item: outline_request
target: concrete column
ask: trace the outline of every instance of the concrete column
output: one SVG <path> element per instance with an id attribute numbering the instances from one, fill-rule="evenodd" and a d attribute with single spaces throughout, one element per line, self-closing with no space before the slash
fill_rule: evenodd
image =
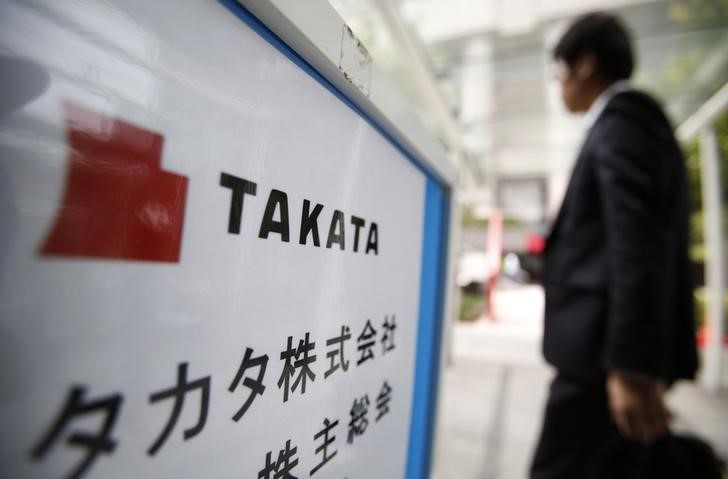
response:
<path id="1" fill-rule="evenodd" d="M 498 171 L 492 146 L 493 132 L 492 128 L 493 94 L 494 88 L 491 44 L 486 38 L 477 37 L 468 41 L 463 50 L 463 62 L 461 66 L 461 86 L 459 106 L 459 120 L 463 130 L 463 141 L 466 148 L 477 161 L 480 169 L 485 175 L 485 186 L 489 207 L 494 205 L 494 194 Z"/>
<path id="2" fill-rule="evenodd" d="M 704 224 L 704 231 L 706 247 L 705 265 L 706 271 L 706 291 L 708 330 L 708 342 L 703 374 L 704 384 L 709 391 L 716 392 L 722 387 L 722 347 L 724 310 L 723 305 L 723 295 L 726 284 L 725 272 L 726 268 L 722 234 L 722 217 L 720 161 L 720 155 L 714 126 L 710 125 L 702 130 L 700 137 L 700 147 Z"/>
<path id="3" fill-rule="evenodd" d="M 462 85 L 460 103 L 460 121 L 466 124 L 483 121 L 489 116 L 492 108 L 492 101 L 491 48 L 489 42 L 484 38 L 476 38 L 469 41 L 463 49 L 464 57 L 462 68 Z"/>

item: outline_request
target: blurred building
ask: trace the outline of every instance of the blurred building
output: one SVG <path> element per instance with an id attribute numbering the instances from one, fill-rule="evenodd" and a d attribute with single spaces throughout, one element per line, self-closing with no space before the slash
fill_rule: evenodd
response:
<path id="1" fill-rule="evenodd" d="M 620 14 L 633 33 L 638 63 L 634 83 L 652 92 L 663 101 L 676 127 L 724 84 L 728 76 L 728 2 L 717 0 L 404 0 L 330 0 L 370 51 L 377 62 L 395 78 L 404 92 L 418 108 L 425 122 L 439 134 L 448 150 L 457 150 L 450 135 L 444 133 L 448 121 L 456 123 L 461 149 L 455 157 L 462 164 L 460 200 L 470 215 L 485 217 L 492 206 L 499 206 L 507 216 L 530 224 L 550 217 L 558 208 L 584 131 L 579 118 L 565 112 L 552 74 L 551 47 L 572 18 L 582 13 L 601 8 Z M 393 11 L 428 70 L 429 79 L 412 67 L 412 50 L 403 49 L 392 24 Z M 421 86 L 431 80 L 452 119 L 445 119 L 432 108 L 431 92 Z"/>

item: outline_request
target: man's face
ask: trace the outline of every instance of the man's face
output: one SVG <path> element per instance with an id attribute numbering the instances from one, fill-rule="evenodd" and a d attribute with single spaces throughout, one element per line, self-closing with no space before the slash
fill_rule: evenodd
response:
<path id="1" fill-rule="evenodd" d="M 593 59 L 589 56 L 583 56 L 570 65 L 560 59 L 556 62 L 556 77 L 560 85 L 562 99 L 567 109 L 574 113 L 583 112 L 587 111 L 590 106 L 593 99 L 591 94 L 594 80 Z"/>

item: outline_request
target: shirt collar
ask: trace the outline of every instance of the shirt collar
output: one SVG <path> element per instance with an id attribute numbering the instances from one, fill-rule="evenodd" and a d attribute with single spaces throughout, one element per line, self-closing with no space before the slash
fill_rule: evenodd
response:
<path id="1" fill-rule="evenodd" d="M 631 89 L 631 85 L 628 79 L 624 79 L 615 82 L 605 89 L 593 103 L 583 117 L 583 122 L 586 130 L 588 130 L 592 127 L 603 111 L 610 100 L 617 94 Z"/>

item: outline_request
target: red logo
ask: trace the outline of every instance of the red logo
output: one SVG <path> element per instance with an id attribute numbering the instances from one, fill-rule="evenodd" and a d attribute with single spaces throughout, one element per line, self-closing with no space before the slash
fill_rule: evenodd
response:
<path id="1" fill-rule="evenodd" d="M 179 262 L 188 178 L 161 170 L 160 165 L 164 136 L 118 119 L 108 117 L 74 104 L 65 104 L 68 143 L 70 148 L 68 173 L 64 195 L 54 224 L 41 250 L 43 256 L 74 256 L 169 262 Z"/>

